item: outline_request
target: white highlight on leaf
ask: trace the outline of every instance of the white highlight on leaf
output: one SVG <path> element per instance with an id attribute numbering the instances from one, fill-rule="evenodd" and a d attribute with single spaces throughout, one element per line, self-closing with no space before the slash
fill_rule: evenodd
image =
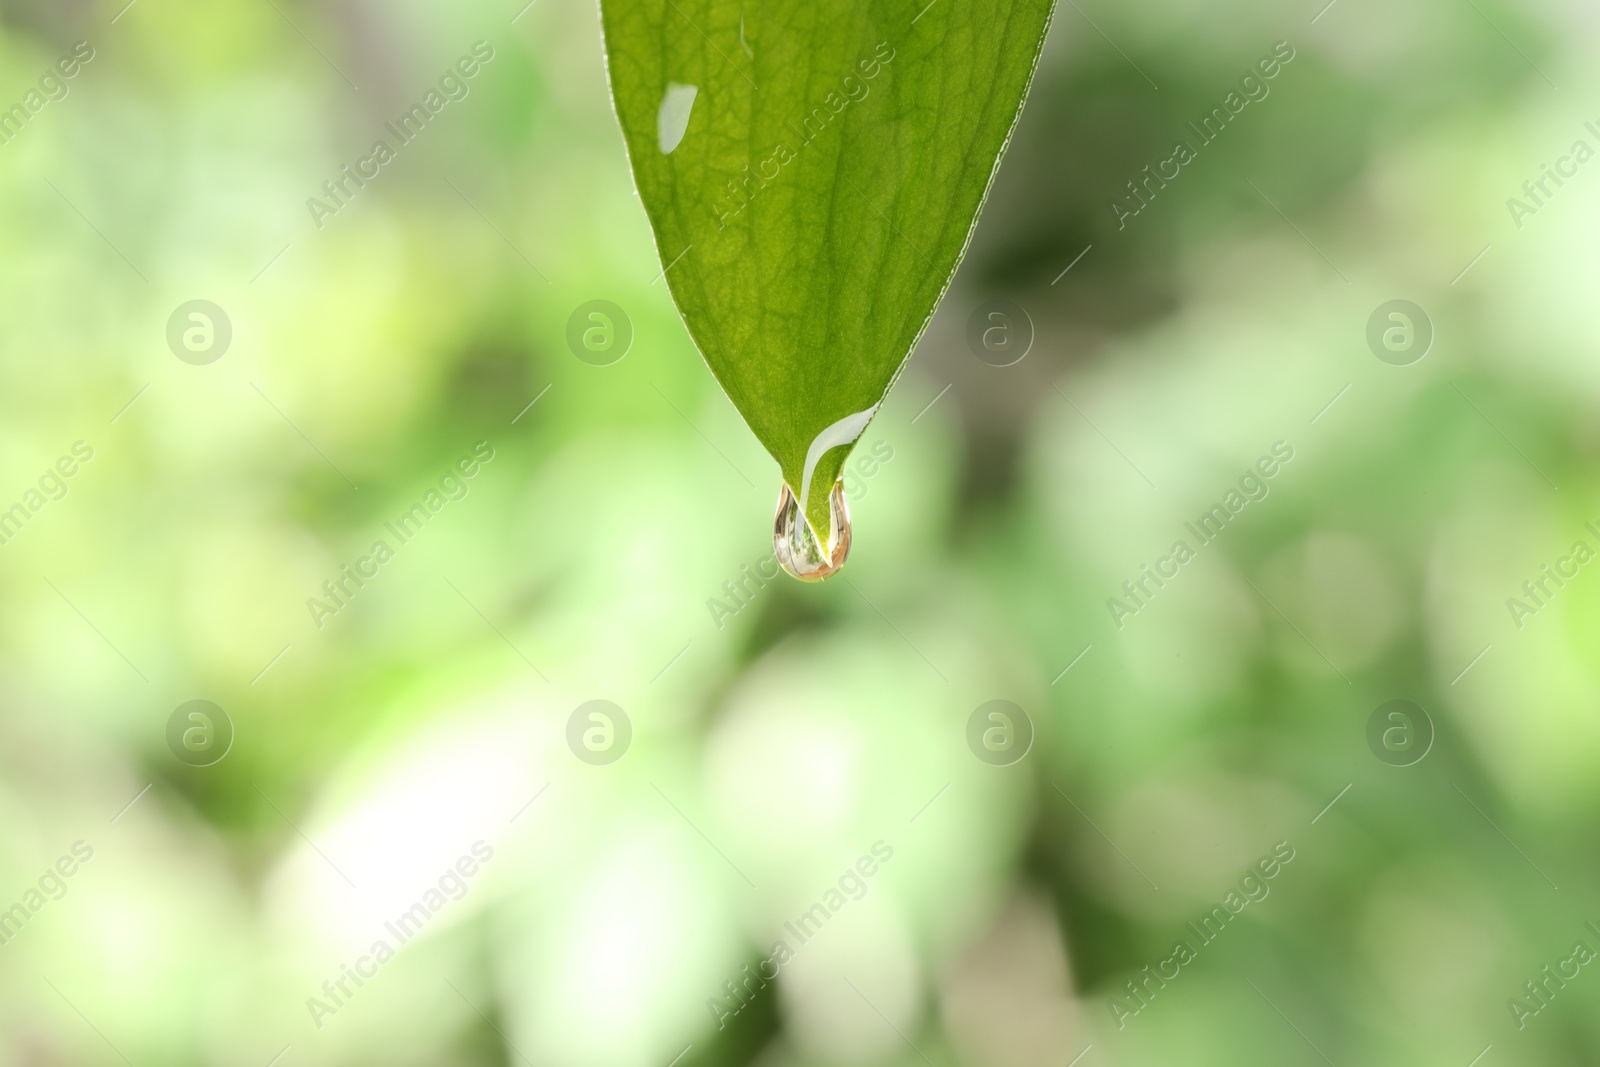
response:
<path id="1" fill-rule="evenodd" d="M 800 511 L 802 516 L 806 515 L 809 489 L 815 469 L 823 455 L 834 448 L 853 443 L 863 432 L 882 402 L 881 400 L 864 411 L 847 416 L 824 429 L 813 441 L 808 449 L 803 470 L 800 494 Z"/>
<path id="2" fill-rule="evenodd" d="M 669 83 L 658 112 L 658 143 L 662 154 L 671 154 L 679 145 L 684 137 L 698 90 L 697 86 L 674 83 Z"/>

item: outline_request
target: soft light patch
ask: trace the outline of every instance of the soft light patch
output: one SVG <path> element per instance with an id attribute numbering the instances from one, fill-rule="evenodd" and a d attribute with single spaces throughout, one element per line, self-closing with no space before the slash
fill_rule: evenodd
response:
<path id="1" fill-rule="evenodd" d="M 669 83 L 658 112 L 657 121 L 658 143 L 662 154 L 671 154 L 679 145 L 684 137 L 698 92 L 697 86 L 675 83 Z"/>

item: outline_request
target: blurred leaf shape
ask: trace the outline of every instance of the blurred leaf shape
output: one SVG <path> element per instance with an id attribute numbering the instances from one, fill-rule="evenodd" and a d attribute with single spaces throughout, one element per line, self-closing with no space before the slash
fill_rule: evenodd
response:
<path id="1" fill-rule="evenodd" d="M 900 372 L 960 261 L 1033 77 L 1054 0 L 830 0 L 802 6 L 769 0 L 605 0 L 601 4 L 613 98 L 636 180 L 677 307 L 711 370 L 768 451 L 823 541 L 831 538 L 828 496 L 842 465 Z"/>

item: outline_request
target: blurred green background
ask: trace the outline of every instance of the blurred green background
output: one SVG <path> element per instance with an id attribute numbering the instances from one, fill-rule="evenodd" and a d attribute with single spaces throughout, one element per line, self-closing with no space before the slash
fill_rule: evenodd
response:
<path id="1" fill-rule="evenodd" d="M 0 863 L 0 1064 L 1219 1065 L 1594 1064 L 1600 1052 L 1600 662 L 1600 576 L 1574 544 L 1600 550 L 1594 244 L 1600 229 L 1600 166 L 1573 162 L 1575 141 L 1598 149 L 1594 9 L 1558 0 L 1062 3 L 1035 86 L 968 256 L 904 378 L 860 443 L 853 559 L 826 587 L 746 579 L 767 558 L 778 476 L 694 352 L 667 293 L 611 114 L 594 4 L 5 0 L 0 6 L 0 507 Z M 424 129 L 331 215 L 307 207 L 481 41 L 492 53 Z M 1128 189 L 1283 40 L 1295 58 L 1134 217 Z M 620 361 L 594 366 L 567 345 L 568 317 L 597 298 L 624 309 L 633 339 Z M 991 366 L 966 341 L 994 299 L 1021 307 L 1032 348 L 1012 367 Z M 1186 531 L 1279 442 L 1294 455 L 1207 545 Z M 1394 299 L 1414 301 L 1432 325 L 1424 359 L 1369 347 L 1369 319 Z M 967 744 L 974 712 L 993 699 L 1016 704 L 1010 756 Z M 1124 590 L 1182 539 L 1195 557 L 1133 602 Z M 405 540 L 387 528 L 421 502 L 428 519 Z M 1509 209 L 1550 167 L 1534 213 Z M 775 940 L 793 952 L 765 983 Z"/>

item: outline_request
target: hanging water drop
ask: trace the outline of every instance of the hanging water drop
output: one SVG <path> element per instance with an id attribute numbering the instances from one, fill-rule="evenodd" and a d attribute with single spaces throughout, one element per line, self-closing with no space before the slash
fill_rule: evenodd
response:
<path id="1" fill-rule="evenodd" d="M 842 479 L 835 482 L 829 497 L 831 525 L 831 543 L 826 546 L 819 543 L 810 523 L 803 516 L 799 503 L 786 482 L 782 486 L 774 522 L 773 540 L 777 561 L 788 574 L 800 580 L 810 582 L 822 581 L 836 573 L 845 563 L 851 544 L 850 520 Z"/>

